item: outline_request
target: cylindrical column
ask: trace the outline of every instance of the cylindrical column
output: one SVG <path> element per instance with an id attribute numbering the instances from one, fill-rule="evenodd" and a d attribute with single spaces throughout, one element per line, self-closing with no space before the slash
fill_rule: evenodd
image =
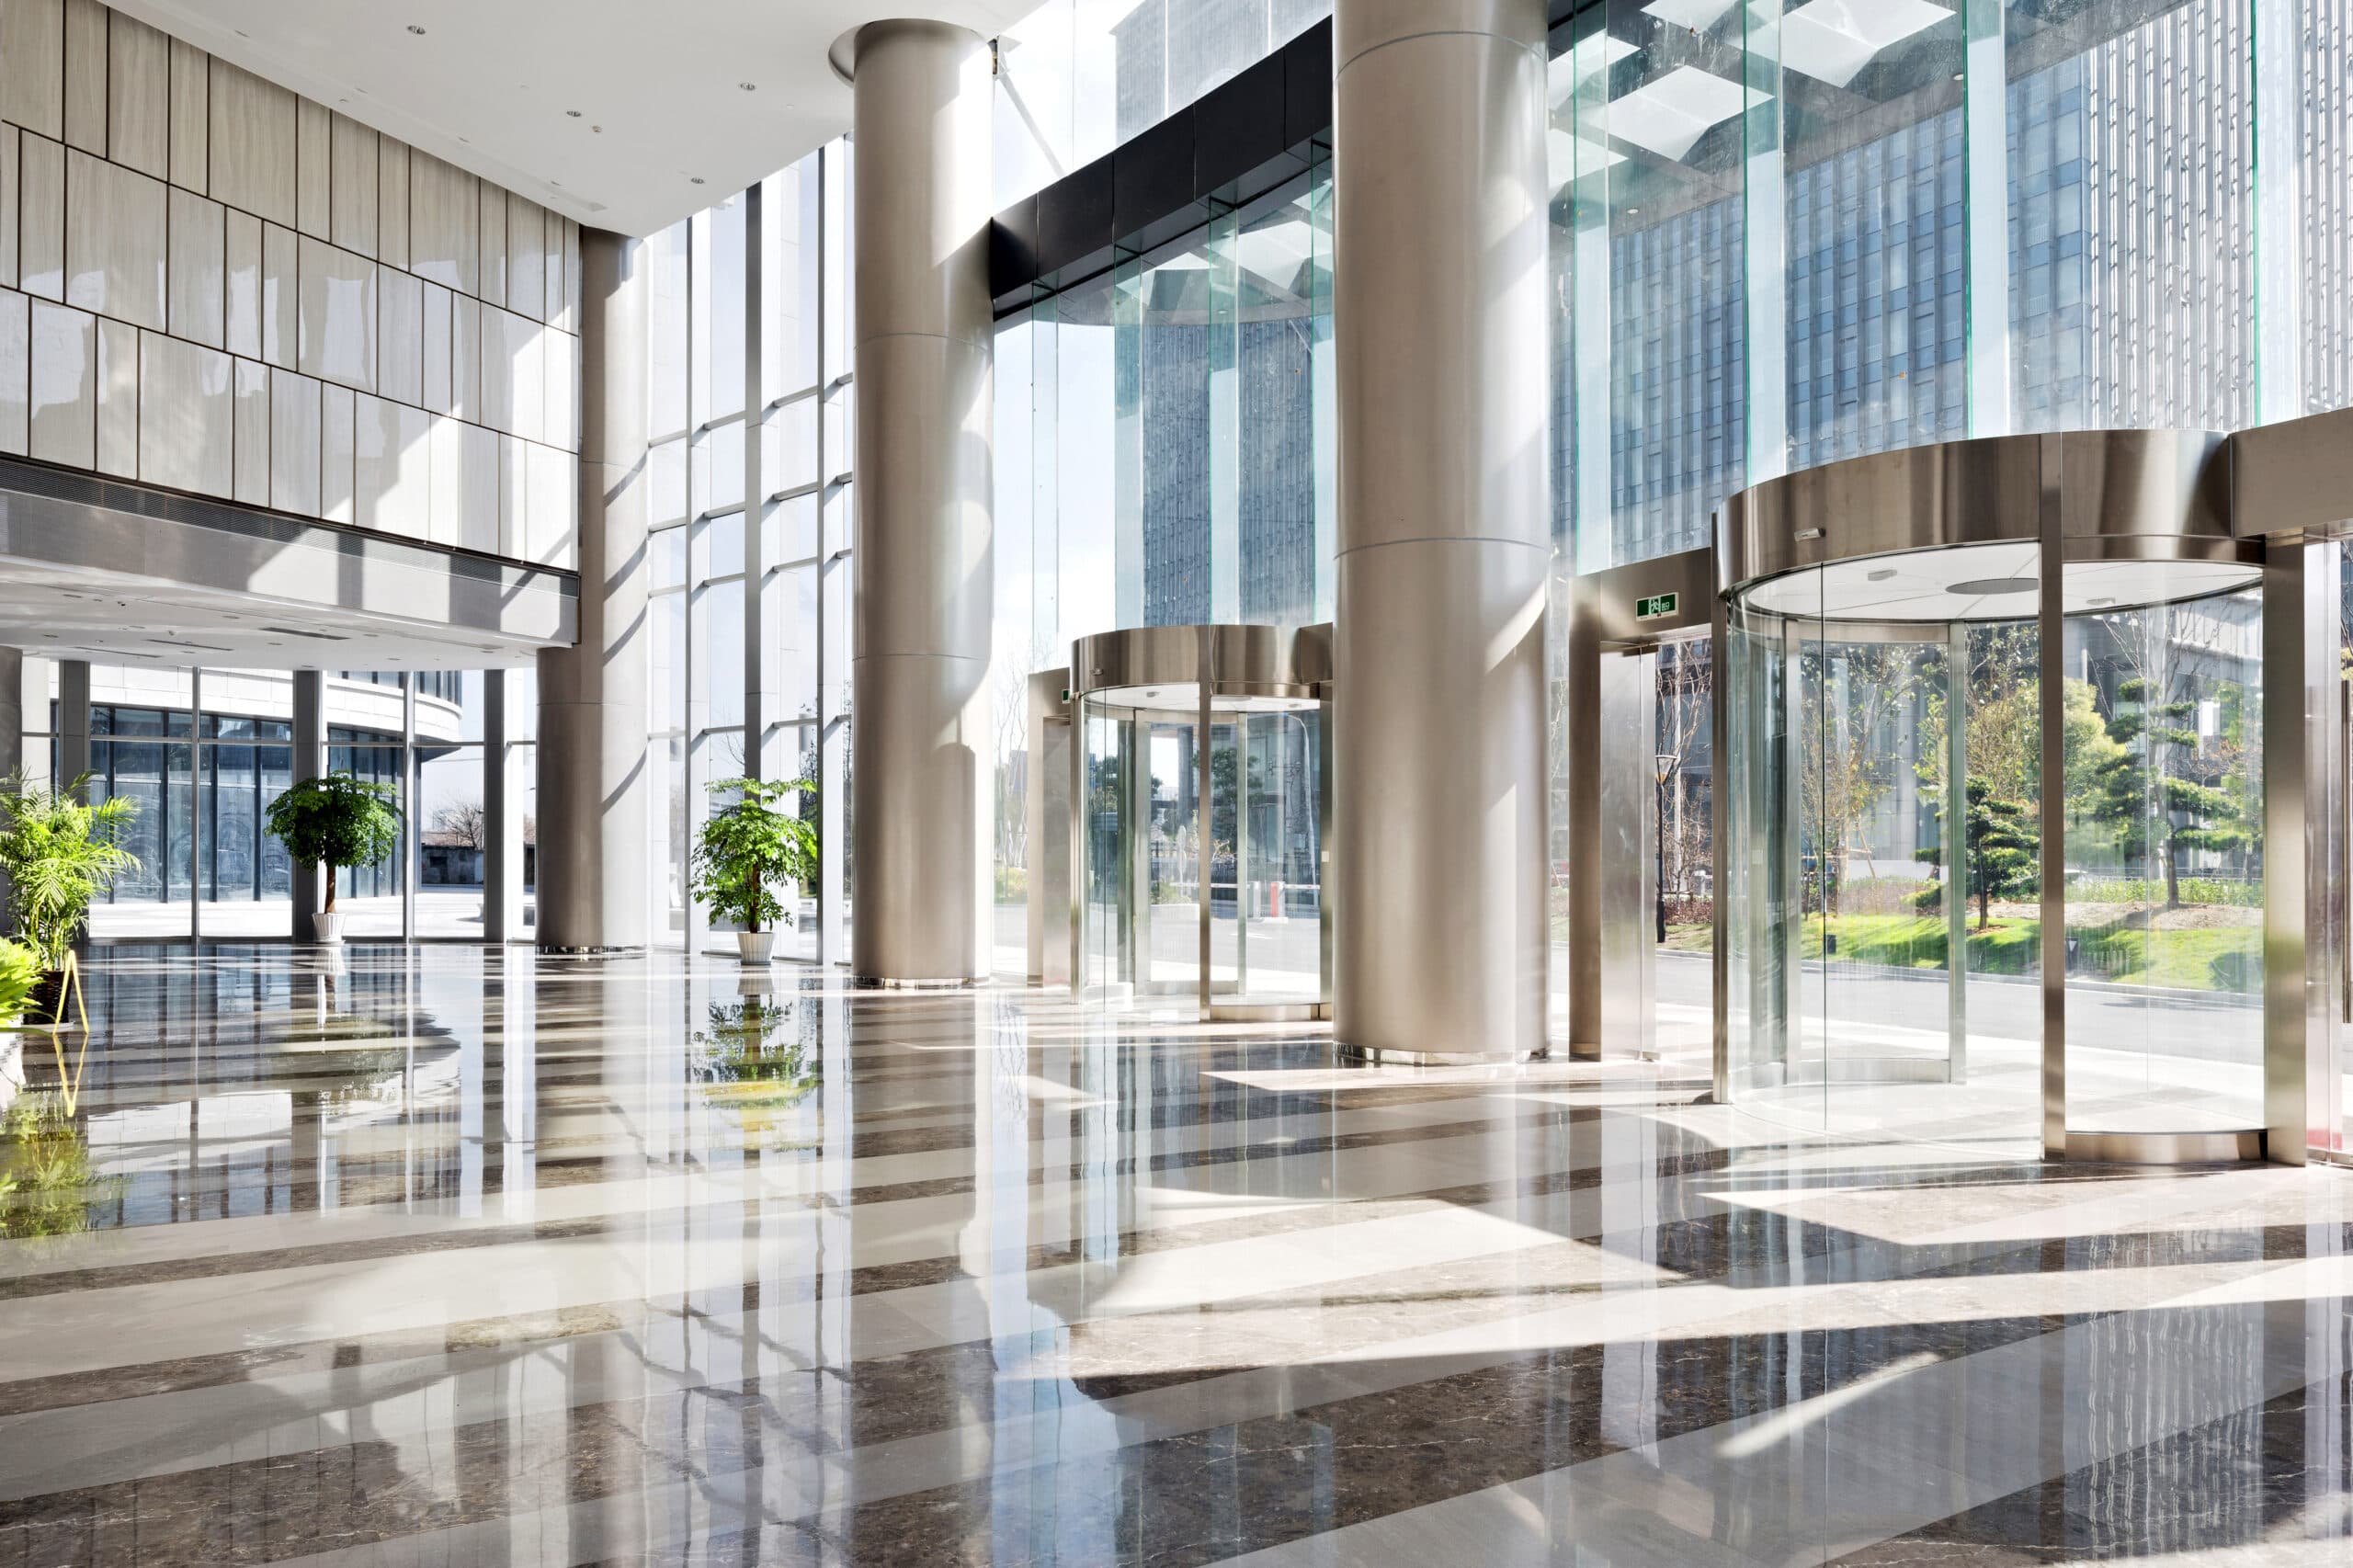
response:
<path id="1" fill-rule="evenodd" d="M 290 781 L 298 783 L 322 777 L 324 767 L 324 674 L 319 669 L 298 669 L 291 672 L 291 729 Z M 313 918 L 320 910 L 324 895 L 324 879 L 320 863 L 295 861 L 290 869 L 290 894 L 291 904 L 290 937 L 297 942 L 314 939 Z"/>
<path id="2" fill-rule="evenodd" d="M 585 950 L 642 948 L 648 933 L 647 635 L 646 281 L 643 248 L 615 233 L 582 231 L 583 313 L 578 510 L 580 591 L 577 644 L 539 654 L 537 942 L 549 949 Z"/>
<path id="3" fill-rule="evenodd" d="M 1550 519 L 1544 6 L 1541 0 L 1339 0 L 1336 16 L 1335 233 L 1338 437 L 1336 850 L 1335 1036 L 1345 1048 L 1412 1056 L 1514 1056 L 1543 1049 L 1547 861 L 1543 649 Z"/>
<path id="4" fill-rule="evenodd" d="M 20 649 L 0 647 L 0 779 L 15 773 L 26 766 L 23 740 L 25 730 L 25 658 Z M 46 728 L 45 713 L 41 718 Z"/>
<path id="5" fill-rule="evenodd" d="M 58 664 L 58 776 L 54 787 L 62 792 L 68 790 L 92 770 L 92 752 L 90 733 L 91 665 L 85 660 L 67 660 Z"/>
<path id="6" fill-rule="evenodd" d="M 991 319 L 986 246 L 990 196 L 990 60 L 984 41 L 962 28 L 915 20 L 870 23 L 858 32 L 854 46 L 856 457 L 852 971 L 858 979 L 883 982 L 967 981 L 987 974 L 992 734 L 988 670 L 992 603 Z"/>

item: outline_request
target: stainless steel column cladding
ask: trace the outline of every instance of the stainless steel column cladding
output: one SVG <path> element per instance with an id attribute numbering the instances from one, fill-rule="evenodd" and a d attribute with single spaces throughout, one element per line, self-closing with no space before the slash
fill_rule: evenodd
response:
<path id="1" fill-rule="evenodd" d="M 991 142 L 990 51 L 978 34 L 935 21 L 892 20 L 867 24 L 854 38 L 856 513 L 851 968 L 858 980 L 879 983 L 967 982 L 987 974 L 992 892 L 988 876 L 992 737 L 988 672 L 993 588 L 991 317 L 987 260 Z"/>
<path id="2" fill-rule="evenodd" d="M 609 232 L 582 231 L 583 312 L 578 516 L 581 581 L 578 643 L 539 654 L 537 942 L 556 949 L 627 949 L 645 947 L 649 929 L 649 781 L 646 742 L 649 666 L 646 455 L 647 263 L 643 247 Z"/>
<path id="3" fill-rule="evenodd" d="M 298 669 L 292 672 L 291 753 L 290 777 L 296 783 L 321 777 L 325 768 L 324 673 L 318 669 Z M 318 862 L 297 862 L 292 865 L 290 887 L 292 908 L 290 937 L 297 941 L 313 940 L 312 916 L 320 910 L 324 897 L 324 874 Z M 83 666 L 82 706 L 84 730 L 83 767 L 87 767 L 87 665 Z"/>
<path id="4" fill-rule="evenodd" d="M 1336 865 L 1335 1036 L 1345 1048 L 1377 1056 L 1513 1058 L 1543 1050 L 1548 864 L 1544 637 L 1550 523 L 1545 9 L 1540 0 L 1340 0 L 1336 11 L 1335 254 L 1344 257 L 1335 288 L 1338 431 Z"/>

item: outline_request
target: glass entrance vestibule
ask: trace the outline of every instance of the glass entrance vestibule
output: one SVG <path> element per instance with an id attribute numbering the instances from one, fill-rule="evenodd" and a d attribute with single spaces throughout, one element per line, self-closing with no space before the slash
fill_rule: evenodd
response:
<path id="1" fill-rule="evenodd" d="M 2037 1138 L 2052 1156 L 2163 1160 L 2251 1158 L 2262 1153 L 2281 1103 L 2268 1089 L 2304 1085 L 2304 1012 L 2267 983 L 2267 966 L 2293 961 L 2302 992 L 2305 874 L 2302 763 L 2309 751 L 2303 540 L 2265 541 L 2234 506 L 2229 441 L 2203 432 L 2088 432 L 1965 441 L 1857 459 L 1776 480 L 1734 496 L 1721 518 L 1716 956 L 1718 1092 L 1728 1100 L 1800 1125 L 1964 1142 Z"/>
<path id="2" fill-rule="evenodd" d="M 1329 818 L 1330 629 L 1232 625 L 1142 628 L 1092 636 L 1074 644 L 1069 679 L 1071 972 L 1079 997 L 1141 1009 L 1176 1008 L 1205 1019 L 1301 1020 L 1327 1016 L 1331 954 L 1325 827 Z"/>

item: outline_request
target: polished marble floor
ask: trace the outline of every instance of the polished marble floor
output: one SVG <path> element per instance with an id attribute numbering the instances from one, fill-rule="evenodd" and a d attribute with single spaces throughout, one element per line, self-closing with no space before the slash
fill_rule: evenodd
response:
<path id="1" fill-rule="evenodd" d="M 1955 1113 L 1800 1127 L 1707 1103 L 1705 1083 L 1638 1062 L 1424 1071 L 1341 1067 L 1320 1029 L 1115 1021 L 1012 987 L 951 994 L 855 993 L 788 965 L 758 985 L 715 959 L 538 960 L 522 950 L 357 946 L 339 962 L 280 947 L 100 950 L 88 971 L 92 1030 L 22 1036 L 25 1086 L 0 1115 L 0 1566 L 133 1563 L 1590 1564 L 2353 1563 L 2353 1173 L 2264 1168 L 2170 1173 L 2036 1164 L 2024 1131 Z"/>

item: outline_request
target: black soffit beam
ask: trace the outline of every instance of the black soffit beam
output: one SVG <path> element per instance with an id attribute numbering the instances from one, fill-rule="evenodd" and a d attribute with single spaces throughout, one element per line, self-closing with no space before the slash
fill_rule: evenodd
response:
<path id="1" fill-rule="evenodd" d="M 1006 208 L 991 222 L 991 284 L 995 315 L 1005 317 L 1205 225 L 1212 217 L 1266 195 L 1329 157 L 1333 112 L 1332 22 L 1327 18 L 1305 30 L 1278 51 L 1106 154 Z M 1581 12 L 1598 10 L 1605 0 L 1549 0 L 1548 21 L 1556 28 Z"/>

